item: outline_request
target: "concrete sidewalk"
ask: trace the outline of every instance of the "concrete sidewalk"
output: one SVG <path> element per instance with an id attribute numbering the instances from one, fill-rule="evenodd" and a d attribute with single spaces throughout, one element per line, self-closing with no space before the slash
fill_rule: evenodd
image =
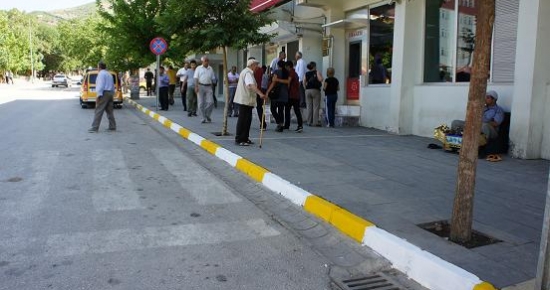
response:
<path id="1" fill-rule="evenodd" d="M 187 117 L 178 98 L 168 112 L 160 111 L 161 115 L 184 127 L 265 168 L 301 188 L 325 199 L 363 218 L 373 222 L 379 227 L 459 267 L 500 288 L 524 282 L 535 277 L 550 162 L 543 160 L 519 160 L 504 156 L 502 162 L 493 163 L 480 160 L 478 164 L 474 217 L 474 229 L 503 241 L 492 245 L 471 249 L 455 245 L 420 228 L 418 224 L 450 219 L 456 181 L 458 155 L 425 148 L 433 139 L 411 136 L 399 136 L 368 128 L 333 128 L 305 127 L 303 134 L 295 133 L 296 124 L 291 124 L 291 130 L 280 133 L 274 131 L 275 125 L 270 123 L 264 137 L 262 149 L 257 146 L 243 147 L 234 145 L 234 136 L 217 137 L 212 132 L 220 132 L 222 128 L 223 102 L 214 110 L 212 123 L 201 124 L 201 117 Z M 259 120 L 254 116 L 251 132 L 251 139 L 257 142 L 259 137 Z M 155 98 L 142 98 L 137 102 L 150 109 L 154 109 Z M 229 118 L 229 133 L 234 134 L 237 118 Z"/>

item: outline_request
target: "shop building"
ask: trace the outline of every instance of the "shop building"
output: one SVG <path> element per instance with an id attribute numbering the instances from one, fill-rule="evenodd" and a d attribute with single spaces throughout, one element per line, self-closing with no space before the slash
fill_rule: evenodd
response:
<path id="1" fill-rule="evenodd" d="M 257 57 L 268 65 L 283 49 L 287 54 L 287 59 L 294 60 L 295 51 L 301 51 L 306 62 L 315 61 L 325 76 L 327 67 L 334 67 L 341 84 L 338 105 L 352 107 L 360 116 L 360 126 L 376 128 L 397 134 L 409 134 L 430 137 L 435 127 L 443 123 L 450 124 L 453 119 L 464 119 L 469 87 L 469 77 L 473 56 L 477 7 L 478 0 L 346 0 L 326 0 L 252 1 L 258 11 L 269 8 L 277 22 L 263 30 L 278 35 L 263 47 L 251 47 L 247 53 Z M 510 152 L 514 157 L 530 159 L 539 158 L 550 159 L 550 126 L 544 125 L 550 123 L 550 58 L 545 52 L 550 50 L 550 19 L 542 16 L 550 14 L 550 0 L 496 0 L 496 14 L 488 89 L 496 90 L 499 94 L 498 104 L 511 113 L 510 138 Z"/>

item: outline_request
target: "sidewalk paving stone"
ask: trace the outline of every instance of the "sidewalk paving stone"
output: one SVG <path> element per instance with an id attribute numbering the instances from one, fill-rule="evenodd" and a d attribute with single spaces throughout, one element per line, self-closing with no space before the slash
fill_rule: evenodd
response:
<path id="1" fill-rule="evenodd" d="M 304 133 L 298 134 L 292 131 L 296 124 L 291 124 L 291 130 L 279 133 L 273 131 L 274 127 L 272 123 L 264 133 L 263 146 L 258 148 L 260 131 L 257 116 L 253 116 L 251 138 L 257 145 L 244 148 L 234 145 L 234 136 L 215 136 L 211 132 L 220 132 L 222 128 L 223 102 L 212 112 L 213 123 L 200 124 L 201 118 L 188 118 L 182 109 L 181 102 L 176 101 L 176 106 L 161 114 L 178 124 L 263 167 L 309 192 L 326 199 L 357 215 L 373 222 L 379 227 L 420 247 L 470 272 L 500 288 L 528 280 L 535 277 L 550 162 L 546 160 L 518 160 L 505 155 L 502 162 L 491 163 L 482 159 L 478 160 L 474 214 L 474 228 L 504 242 L 473 249 L 466 249 L 451 243 L 419 228 L 417 224 L 450 219 L 456 183 L 458 155 L 425 148 L 430 143 L 437 143 L 434 139 L 415 136 L 401 136 L 389 134 L 383 131 L 363 127 L 341 128 L 304 127 Z M 154 108 L 155 99 L 142 98 L 138 102 L 149 108 Z M 228 118 L 228 131 L 234 135 L 237 118 Z"/>

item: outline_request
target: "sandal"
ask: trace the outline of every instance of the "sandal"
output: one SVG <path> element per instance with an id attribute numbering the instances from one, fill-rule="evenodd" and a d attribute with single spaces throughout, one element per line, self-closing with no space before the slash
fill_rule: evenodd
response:
<path id="1" fill-rule="evenodd" d="M 254 142 L 249 139 L 245 142 L 250 145 L 254 144 Z"/>
<path id="2" fill-rule="evenodd" d="M 497 154 L 491 154 L 487 156 L 486 160 L 492 162 L 497 162 L 502 161 L 502 158 Z"/>

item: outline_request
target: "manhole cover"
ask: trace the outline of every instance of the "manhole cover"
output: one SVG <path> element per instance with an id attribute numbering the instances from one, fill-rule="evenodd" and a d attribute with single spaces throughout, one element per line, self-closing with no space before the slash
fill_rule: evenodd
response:
<path id="1" fill-rule="evenodd" d="M 376 273 L 371 275 L 366 276 L 356 277 L 339 281 L 334 281 L 341 289 L 346 290 L 402 290 L 392 280 L 385 275 L 381 273 Z"/>

